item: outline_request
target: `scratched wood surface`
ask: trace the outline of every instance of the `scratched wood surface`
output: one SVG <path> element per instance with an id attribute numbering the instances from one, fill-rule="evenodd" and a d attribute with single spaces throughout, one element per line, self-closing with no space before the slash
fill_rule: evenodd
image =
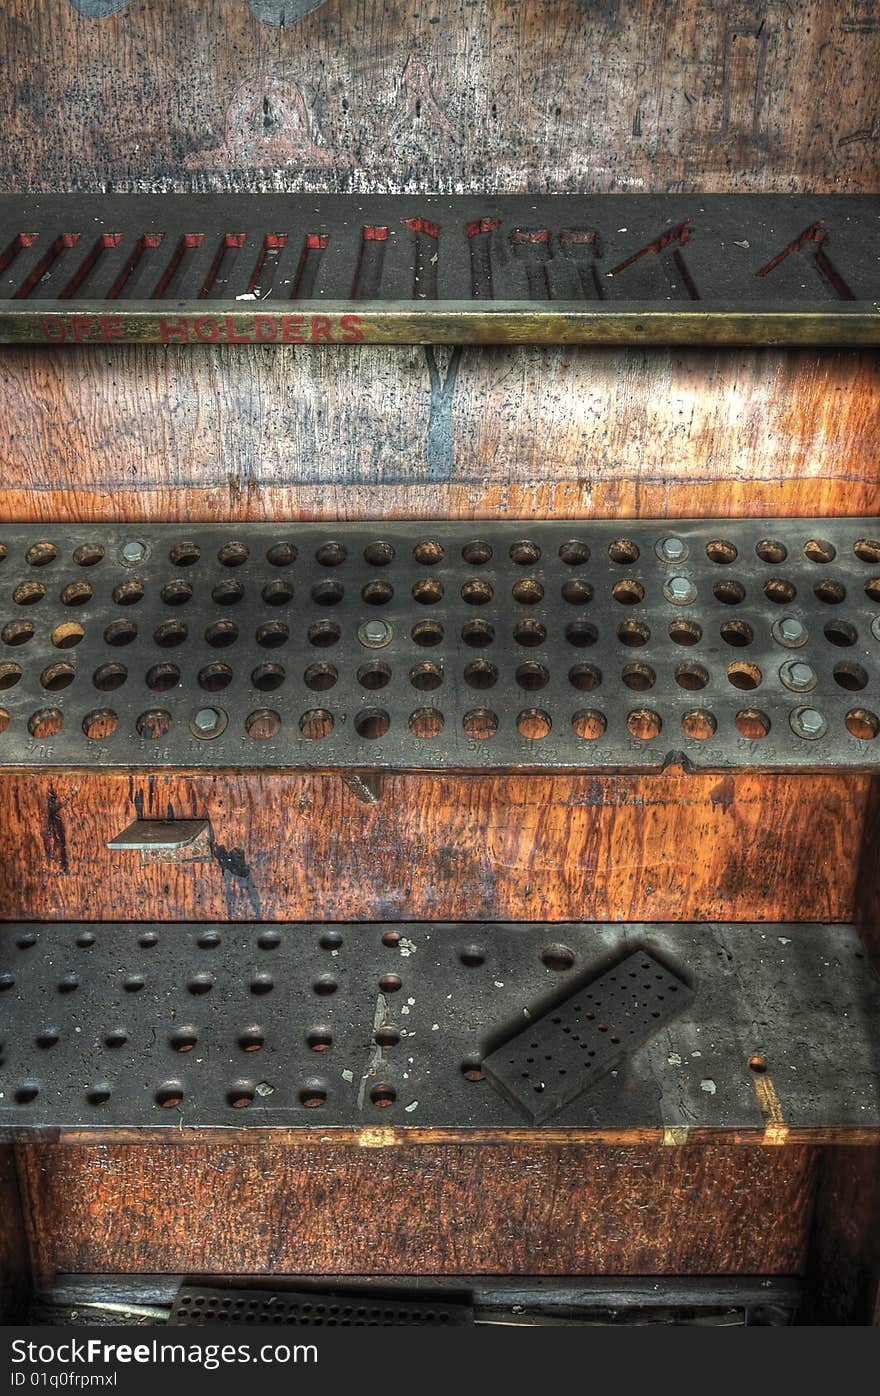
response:
<path id="1" fill-rule="evenodd" d="M 333 0 L 290 28 L 258 23 L 242 0 L 206 0 L 194 7 L 133 0 L 112 18 L 89 20 L 64 0 L 48 5 L 8 0 L 0 14 L 0 47 L 7 57 L 7 78 L 0 86 L 0 119 L 5 135 L 0 184 L 4 188 L 176 188 L 350 190 L 657 191 L 800 190 L 851 192 L 880 187 L 877 72 L 880 61 L 880 13 L 872 0 L 768 0 L 757 6 L 744 0 L 691 0 L 672 6 L 664 0 L 617 0 L 589 6 L 574 0 L 440 0 L 430 5 L 401 0 L 370 4 Z"/>
<path id="2" fill-rule="evenodd" d="M 35 1265 L 38 1283 L 46 1284 L 52 1272 L 339 1273 L 660 1274 L 797 1274 L 805 1261 L 816 1161 L 809 1147 L 765 1148 L 710 1146 L 661 1149 L 469 1146 L 350 1150 L 217 1144 L 176 1146 L 56 1146 L 51 1154 L 29 1145 L 17 1149 L 37 1235 Z"/>
<path id="3" fill-rule="evenodd" d="M 4 919 L 315 920 L 447 919 L 452 920 L 853 920 L 862 818 L 870 786 L 869 777 L 821 776 L 492 777 L 385 777 L 378 804 L 365 804 L 337 777 L 265 773 L 148 774 L 35 772 L 4 775 L 0 783 L 0 817 L 6 853 L 0 864 L 0 906 Z M 136 817 L 209 817 L 214 846 L 200 861 L 142 862 L 139 852 L 109 851 L 105 843 Z"/>
<path id="4" fill-rule="evenodd" d="M 288 349 L 166 349 L 143 346 L 123 349 L 7 350 L 0 354 L 0 511 L 7 519 L 226 519 L 418 517 L 563 517 L 877 514 L 880 510 L 877 462 L 880 356 L 857 352 L 644 353 L 556 349 Z"/>

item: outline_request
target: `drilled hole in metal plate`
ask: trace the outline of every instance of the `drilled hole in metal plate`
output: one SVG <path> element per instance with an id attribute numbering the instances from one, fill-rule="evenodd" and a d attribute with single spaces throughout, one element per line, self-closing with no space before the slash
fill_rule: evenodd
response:
<path id="1" fill-rule="evenodd" d="M 558 552 L 560 560 L 568 566 L 576 566 L 583 565 L 589 561 L 590 555 L 590 549 L 585 542 L 578 540 L 568 540 L 560 545 Z"/>
<path id="2" fill-rule="evenodd" d="M 136 726 L 138 732 L 141 736 L 150 740 L 159 740 L 168 734 L 172 727 L 172 716 L 167 710 L 159 709 L 150 709 L 141 714 L 137 719 Z"/>
<path id="3" fill-rule="evenodd" d="M 442 668 L 432 662 L 426 661 L 412 668 L 409 673 L 410 684 L 419 691 L 431 691 L 441 686 L 443 681 L 443 673 Z M 464 675 L 467 681 L 467 669 Z M 478 664 L 484 661 L 477 661 Z"/>
<path id="4" fill-rule="evenodd" d="M 234 577 L 226 577 L 212 588 L 211 595 L 213 601 L 218 605 L 225 607 L 236 605 L 244 599 L 245 589 L 241 581 Z"/>
<path id="5" fill-rule="evenodd" d="M 584 663 L 571 666 L 568 675 L 569 683 L 577 690 L 583 692 L 593 691 L 602 684 L 602 672 L 596 665 Z"/>
<path id="6" fill-rule="evenodd" d="M 193 565 L 199 561 L 202 551 L 197 543 L 189 541 L 183 541 L 172 546 L 169 552 L 169 558 L 172 564 L 183 567 Z"/>
<path id="7" fill-rule="evenodd" d="M 181 579 L 177 579 L 164 585 L 160 593 L 163 603 L 170 606 L 182 606 L 192 599 L 193 589 L 189 582 Z"/>
<path id="8" fill-rule="evenodd" d="M 415 736 L 422 739 L 431 739 L 439 735 L 444 727 L 444 716 L 439 710 L 425 707 L 415 710 L 410 716 L 408 724 L 410 732 Z"/>
<path id="9" fill-rule="evenodd" d="M 416 624 L 411 631 L 411 637 L 413 642 L 420 647 L 432 647 L 442 642 L 444 635 L 444 628 L 439 622 L 429 621 L 423 621 Z"/>
<path id="10" fill-rule="evenodd" d="M 540 646 L 545 642 L 547 634 L 545 626 L 539 621 L 532 619 L 523 619 L 515 623 L 513 633 L 516 643 L 525 648 L 532 648 Z"/>
<path id="11" fill-rule="evenodd" d="M 618 626 L 617 631 L 617 636 L 620 643 L 631 648 L 641 647 L 648 643 L 650 636 L 650 628 L 643 622 L 631 619 Z"/>
<path id="12" fill-rule="evenodd" d="M 509 549 L 509 556 L 512 562 L 524 566 L 533 566 L 541 559 L 541 547 L 536 543 L 529 540 L 519 540 L 511 545 Z"/>
<path id="13" fill-rule="evenodd" d="M 12 596 L 14 603 L 20 606 L 27 606 L 35 604 L 43 600 L 46 595 L 46 587 L 40 582 L 31 581 L 21 584 L 14 589 Z"/>
<path id="14" fill-rule="evenodd" d="M 9 726 L 11 720 L 10 715 L 6 709 L 0 708 L 0 734 L 6 731 Z"/>
<path id="15" fill-rule="evenodd" d="M 545 666 L 535 661 L 529 661 L 518 666 L 515 676 L 518 686 L 527 691 L 535 691 L 545 688 L 549 681 L 549 673 Z M 495 669 L 495 676 L 492 680 L 493 685 L 498 674 Z M 481 686 L 491 686 L 487 684 Z"/>
<path id="16" fill-rule="evenodd" d="M 771 725 L 768 716 L 758 709 L 750 708 L 739 711 L 736 716 L 735 723 L 737 729 L 741 736 L 751 740 L 760 740 L 765 738 L 769 733 Z"/>
<path id="17" fill-rule="evenodd" d="M 697 691 L 702 689 L 709 683 L 709 672 L 701 665 L 694 662 L 680 663 L 675 669 L 675 678 L 679 686 L 688 691 Z"/>
<path id="18" fill-rule="evenodd" d="M 334 578 L 326 578 L 311 587 L 311 599 L 317 606 L 334 606 L 342 602 L 345 594 L 344 585 Z"/>
<path id="19" fill-rule="evenodd" d="M 721 638 L 729 645 L 735 647 L 745 647 L 752 643 L 754 636 L 752 628 L 749 624 L 740 618 L 724 621 L 720 628 Z"/>
<path id="20" fill-rule="evenodd" d="M 226 688 L 233 679 L 233 671 L 229 665 L 218 662 L 207 665 L 200 670 L 198 676 L 199 685 L 207 692 L 219 692 Z"/>
<path id="21" fill-rule="evenodd" d="M 251 712 L 245 719 L 245 729 L 248 736 L 255 740 L 268 740 L 277 735 L 281 728 L 281 718 L 276 711 L 266 708 L 261 708 Z"/>
<path id="22" fill-rule="evenodd" d="M 327 1102 L 327 1091 L 322 1087 L 315 1084 L 308 1084 L 299 1090 L 299 1097 L 300 1103 L 307 1109 L 321 1108 Z"/>
<path id="23" fill-rule="evenodd" d="M 260 1030 L 255 1028 L 245 1030 L 241 1033 L 238 1039 L 238 1047 L 244 1052 L 251 1054 L 261 1051 L 265 1044 L 265 1040 L 264 1036 Z"/>
<path id="24" fill-rule="evenodd" d="M 738 661 L 728 665 L 727 674 L 728 682 L 734 687 L 741 690 L 751 690 L 757 688 L 762 683 L 762 674 L 760 668 L 755 664 L 744 661 Z"/>
<path id="25" fill-rule="evenodd" d="M 414 601 L 421 605 L 433 605 L 438 603 L 443 599 L 444 591 L 442 582 L 434 577 L 425 577 L 414 583 L 411 593 Z M 391 589 L 387 588 L 386 599 L 390 600 Z M 380 582 L 373 586 L 384 586 Z M 365 594 L 364 599 L 368 599 Z"/>
<path id="26" fill-rule="evenodd" d="M 563 600 L 572 605 L 586 605 L 593 599 L 593 586 L 582 578 L 573 578 L 562 584 L 561 593 Z"/>
<path id="27" fill-rule="evenodd" d="M 76 548 L 73 554 L 73 561 L 78 565 L 84 567 L 92 567 L 101 562 L 105 555 L 104 546 L 92 544 L 82 544 Z"/>
<path id="28" fill-rule="evenodd" d="M 813 591 L 817 599 L 825 604 L 834 605 L 843 603 L 846 597 L 846 590 L 842 583 L 830 577 L 823 577 L 814 584 Z"/>
<path id="29" fill-rule="evenodd" d="M 366 605 L 379 606 L 387 604 L 392 600 L 394 593 L 392 585 L 382 580 L 373 580 L 364 585 L 361 592 L 361 598 Z M 423 583 L 417 583 L 415 587 L 421 587 Z M 424 599 L 420 596 L 415 598 L 419 600 Z"/>
<path id="30" fill-rule="evenodd" d="M 116 730 L 119 724 L 118 715 L 110 708 L 100 708 L 89 713 L 83 718 L 82 729 L 87 738 L 96 741 L 103 741 L 110 737 Z"/>
<path id="31" fill-rule="evenodd" d="M 57 556 L 57 548 L 51 542 L 41 541 L 30 546 L 25 553 L 25 561 L 30 565 L 36 567 L 46 566 L 55 560 Z"/>
<path id="32" fill-rule="evenodd" d="M 698 740 L 706 740 L 712 737 L 717 729 L 717 723 L 713 714 L 707 710 L 699 709 L 694 709 L 682 715 L 682 728 L 686 736 Z"/>
<path id="33" fill-rule="evenodd" d="M 316 647 L 329 647 L 338 643 L 341 636 L 341 629 L 336 623 L 328 620 L 323 620 L 310 625 L 307 633 L 309 643 Z M 287 639 L 287 632 L 283 638 Z"/>
<path id="34" fill-rule="evenodd" d="M 734 543 L 721 539 L 710 540 L 706 547 L 706 554 L 711 562 L 721 565 L 728 565 L 734 562 L 738 555 L 738 551 Z"/>
<path id="35" fill-rule="evenodd" d="M 459 958 L 462 964 L 469 968 L 473 968 L 481 966 L 485 961 L 486 955 L 483 947 L 475 944 L 464 946 L 459 955 Z"/>
<path id="36" fill-rule="evenodd" d="M 536 604 L 544 598 L 544 587 L 536 578 L 523 578 L 514 583 L 511 590 L 514 600 L 523 605 L 531 605 Z"/>
<path id="37" fill-rule="evenodd" d="M 386 1108 L 393 1105 L 397 1097 L 396 1089 L 391 1085 L 387 1083 L 378 1083 L 371 1088 L 370 1093 L 370 1099 L 373 1105 L 379 1108 Z"/>
<path id="38" fill-rule="evenodd" d="M 853 543 L 853 552 L 859 560 L 875 565 L 880 563 L 880 540 L 876 539 L 860 538 Z"/>
<path id="39" fill-rule="evenodd" d="M 608 554 L 612 561 L 621 565 L 632 564 L 639 560 L 640 554 L 640 549 L 635 541 L 628 539 L 619 539 L 612 542 L 608 548 Z"/>
<path id="40" fill-rule="evenodd" d="M 363 552 L 364 559 L 367 564 L 380 567 L 388 565 L 394 560 L 395 550 L 391 543 L 384 541 L 374 541 L 366 545 Z"/>
<path id="41" fill-rule="evenodd" d="M 594 709 L 576 712 L 572 718 L 572 727 L 578 737 L 587 740 L 595 740 L 603 736 L 607 729 L 607 721 L 603 713 Z"/>
<path id="42" fill-rule="evenodd" d="M 662 726 L 662 721 L 658 713 L 646 708 L 635 709 L 627 715 L 626 725 L 631 735 L 641 740 L 650 740 L 659 736 Z"/>
<path id="43" fill-rule="evenodd" d="M 492 644 L 495 638 L 495 631 L 492 625 L 482 620 L 473 620 L 465 623 L 462 628 L 461 637 L 464 644 L 471 648 L 485 648 Z"/>
<path id="44" fill-rule="evenodd" d="M 246 544 L 236 541 L 232 541 L 223 545 L 218 551 L 217 560 L 222 565 L 231 568 L 241 566 L 249 559 L 249 549 Z"/>
<path id="45" fill-rule="evenodd" d="M 73 648 L 81 642 L 85 636 L 85 628 L 77 622 L 67 622 L 55 627 L 51 633 L 51 643 L 57 648 L 66 649 Z"/>
<path id="46" fill-rule="evenodd" d="M 275 691 L 285 683 L 286 671 L 280 663 L 267 662 L 260 665 L 253 670 L 251 676 L 251 682 L 254 688 L 262 692 Z"/>
<path id="47" fill-rule="evenodd" d="M 251 1083 L 241 1082 L 232 1086 L 227 1093 L 227 1103 L 231 1108 L 238 1109 L 250 1108 L 255 1098 L 255 1091 Z"/>
<path id="48" fill-rule="evenodd" d="M 774 604 L 788 604 L 794 601 L 797 593 L 795 585 L 786 579 L 774 577 L 767 580 L 764 585 L 763 590 L 765 597 Z"/>
<path id="49" fill-rule="evenodd" d="M 294 598 L 294 589 L 286 580 L 277 579 L 263 586 L 261 593 L 261 599 L 265 604 L 276 607 L 288 604 Z"/>
<path id="50" fill-rule="evenodd" d="M 74 680 L 76 676 L 76 670 L 73 665 L 65 662 L 58 662 L 45 668 L 40 675 L 40 683 L 42 687 L 51 692 L 61 691 L 67 688 Z"/>
<path id="51" fill-rule="evenodd" d="M 334 724 L 333 716 L 328 710 L 317 708 L 307 710 L 301 715 L 299 721 L 300 732 L 307 740 L 324 740 L 331 734 Z"/>
<path id="52" fill-rule="evenodd" d="M 329 1027 L 324 1025 L 314 1028 L 309 1031 L 306 1038 L 307 1045 L 311 1051 L 320 1053 L 331 1049 L 333 1042 L 332 1032 Z"/>
<path id="53" fill-rule="evenodd" d="M 823 632 L 827 640 L 833 645 L 840 648 L 853 646 L 857 642 L 858 634 L 856 627 L 844 620 L 835 618 L 834 620 L 827 622 L 823 628 Z"/>
<path id="54" fill-rule="evenodd" d="M 115 587 L 112 594 L 113 600 L 118 605 L 126 606 L 139 604 L 146 593 L 143 584 L 135 579 L 129 579 Z M 91 587 L 84 583 L 79 583 L 73 588 L 66 588 L 61 597 L 63 603 L 67 605 L 75 605 L 82 604 L 91 597 Z"/>
<path id="55" fill-rule="evenodd" d="M 386 1024 L 377 1029 L 374 1034 L 374 1042 L 379 1046 L 383 1048 L 390 1048 L 399 1044 L 401 1039 L 400 1031 L 395 1027 Z"/>
<path id="56" fill-rule="evenodd" d="M 313 691 L 326 691 L 334 687 L 338 680 L 338 672 L 332 664 L 324 662 L 311 665 L 304 671 L 304 684 Z"/>
<path id="57" fill-rule="evenodd" d="M 395 947 L 399 946 L 402 938 L 400 933 L 394 930 L 390 930 L 382 934 L 382 944 L 388 947 Z"/>
<path id="58" fill-rule="evenodd" d="M 154 632 L 154 641 L 160 648 L 176 648 L 188 639 L 188 627 L 182 621 L 166 621 L 157 626 Z M 125 639 L 121 638 L 124 632 L 120 629 L 116 632 L 120 638 L 116 643 L 126 643 L 135 638 L 137 628 L 132 626 Z"/>
<path id="59" fill-rule="evenodd" d="M 740 604 L 745 598 L 746 593 L 745 588 L 740 582 L 732 578 L 724 578 L 713 585 L 713 594 L 717 600 L 726 605 L 733 605 Z"/>
<path id="60" fill-rule="evenodd" d="M 321 545 L 317 550 L 315 556 L 318 563 L 323 566 L 332 567 L 339 566 L 345 562 L 347 555 L 347 549 L 340 543 L 331 541 Z"/>
<path id="61" fill-rule="evenodd" d="M 865 584 L 864 589 L 865 593 L 872 602 L 880 602 L 880 577 L 870 578 Z"/>
<path id="62" fill-rule="evenodd" d="M 632 605 L 641 603 L 645 597 L 645 590 L 641 583 L 633 579 L 627 578 L 615 582 L 612 587 L 612 595 L 615 601 L 624 605 Z"/>
<path id="63" fill-rule="evenodd" d="M 492 559 L 493 550 L 490 544 L 482 540 L 473 540 L 462 547 L 461 554 L 464 561 L 473 566 L 485 565 Z"/>
<path id="64" fill-rule="evenodd" d="M 31 735 L 38 740 L 46 740 L 56 735 L 62 730 L 64 721 L 62 712 L 56 708 L 42 708 L 33 713 L 28 720 L 28 729 Z"/>
<path id="65" fill-rule="evenodd" d="M 836 556 L 836 549 L 832 543 L 821 539 L 810 539 L 805 543 L 803 551 L 806 557 L 811 561 L 818 564 L 824 564 L 833 561 Z"/>
<path id="66" fill-rule="evenodd" d="M 296 560 L 298 553 L 295 545 L 283 540 L 272 545 L 267 549 L 266 557 L 270 565 L 277 567 L 285 567 L 293 564 Z"/>
<path id="67" fill-rule="evenodd" d="M 880 731 L 880 720 L 872 711 L 862 708 L 858 708 L 847 713 L 845 720 L 846 729 L 853 736 L 864 741 L 871 741 L 875 739 Z"/>
<path id="68" fill-rule="evenodd" d="M 562 943 L 555 943 L 547 946 L 541 951 L 541 961 L 547 969 L 557 972 L 565 972 L 570 970 L 574 967 L 576 960 L 575 952 Z"/>
<path id="69" fill-rule="evenodd" d="M 360 710 L 354 718 L 355 729 L 360 736 L 367 740 L 376 740 L 386 735 L 390 727 L 390 718 L 387 712 L 377 707 L 367 707 Z"/>
<path id="70" fill-rule="evenodd" d="M 0 691 L 12 688 L 20 681 L 23 671 L 21 665 L 10 661 L 0 663 Z"/>
<path id="71" fill-rule="evenodd" d="M 336 993 L 338 988 L 338 983 L 335 977 L 330 974 L 322 974 L 316 978 L 313 984 L 313 991 L 317 996 L 328 997 Z"/>
<path id="72" fill-rule="evenodd" d="M 762 539 L 756 544 L 755 551 L 760 560 L 773 565 L 779 564 L 788 558 L 788 550 L 785 544 L 777 540 L 769 539 Z"/>
<path id="73" fill-rule="evenodd" d="M 544 710 L 537 708 L 526 708 L 519 713 L 516 720 L 517 729 L 521 735 L 531 740 L 540 740 L 549 735 L 552 725 L 550 715 Z"/>
<path id="74" fill-rule="evenodd" d="M 17 646 L 27 643 L 32 639 L 35 633 L 35 626 L 29 621 L 17 621 L 7 623 L 0 632 L 0 637 L 6 645 Z"/>
<path id="75" fill-rule="evenodd" d="M 834 667 L 833 674 L 835 681 L 841 688 L 851 691 L 858 691 L 864 689 L 868 682 L 868 676 L 864 668 L 856 662 L 840 662 Z"/>
<path id="76" fill-rule="evenodd" d="M 413 551 L 414 560 L 421 565 L 428 566 L 433 566 L 443 562 L 445 551 L 441 543 L 432 539 L 424 539 L 415 544 Z"/>
<path id="77" fill-rule="evenodd" d="M 128 670 L 126 665 L 119 662 L 108 662 L 98 667 L 94 672 L 92 679 L 93 686 L 100 691 L 105 692 L 113 691 L 119 688 L 126 682 L 128 675 Z M 151 669 L 146 676 L 146 681 L 149 687 L 158 687 L 161 685 L 150 682 L 155 669 Z M 175 670 L 178 680 L 180 671 Z M 165 666 L 154 666 L 156 670 Z M 175 666 L 166 666 L 171 669 Z"/>
<path id="78" fill-rule="evenodd" d="M 565 637 L 568 644 L 578 648 L 585 648 L 590 647 L 598 641 L 598 628 L 591 622 L 581 619 L 567 623 L 565 627 Z M 625 623 L 628 627 L 630 622 Z"/>
<path id="79" fill-rule="evenodd" d="M 169 1045 L 173 1051 L 183 1054 L 188 1053 L 194 1049 L 198 1042 L 198 1034 L 195 1028 L 189 1027 L 180 1027 L 171 1033 L 169 1037 Z"/>
<path id="80" fill-rule="evenodd" d="M 385 687 L 391 681 L 391 671 L 390 666 L 380 661 L 373 661 L 359 667 L 357 674 L 358 683 L 366 690 L 377 690 Z"/>
<path id="81" fill-rule="evenodd" d="M 213 648 L 228 648 L 237 641 L 239 634 L 239 629 L 234 621 L 227 619 L 222 619 L 207 627 L 204 633 L 205 642 Z"/>
<path id="82" fill-rule="evenodd" d="M 623 683 L 629 688 L 636 691 L 646 691 L 653 687 L 656 681 L 656 672 L 651 666 L 643 663 L 632 663 L 624 666 L 621 675 Z"/>
<path id="83" fill-rule="evenodd" d="M 486 708 L 477 708 L 466 713 L 462 720 L 464 731 L 471 738 L 477 740 L 487 740 L 494 736 L 498 729 L 498 718 L 494 712 Z"/>

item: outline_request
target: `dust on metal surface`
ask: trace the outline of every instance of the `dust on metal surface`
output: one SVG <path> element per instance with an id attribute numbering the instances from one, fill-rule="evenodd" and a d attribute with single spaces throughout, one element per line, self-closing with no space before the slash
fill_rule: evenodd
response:
<path id="1" fill-rule="evenodd" d="M 880 525 L 875 519 L 685 521 L 199 525 L 0 525 L 0 767 L 265 767 L 322 770 L 660 770 L 670 764 L 696 769 L 875 769 L 880 761 Z"/>
<path id="2" fill-rule="evenodd" d="M 167 343 L 558 342 L 870 343 L 880 340 L 880 199 L 872 196 L 471 196 L 81 195 L 0 196 L 0 339 L 109 344 L 130 339 Z"/>

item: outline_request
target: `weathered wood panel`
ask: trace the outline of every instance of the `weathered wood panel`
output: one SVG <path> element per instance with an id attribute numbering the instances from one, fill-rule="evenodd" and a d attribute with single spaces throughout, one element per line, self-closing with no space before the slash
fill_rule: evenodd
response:
<path id="1" fill-rule="evenodd" d="M 686 1147 L 673 1149 L 469 1146 L 376 1149 L 275 1147 L 265 1144 L 240 1145 L 21 1147 L 33 1213 L 40 1280 L 44 1285 L 53 1272 L 340 1273 L 657 1274 L 796 1273 L 804 1261 L 816 1154 L 810 1148 Z"/>
<path id="2" fill-rule="evenodd" d="M 0 914 L 4 919 L 323 920 L 441 919 L 458 920 L 853 920 L 861 824 L 870 778 L 831 776 L 480 777 L 385 777 L 377 805 L 362 803 L 339 776 L 307 776 L 279 773 L 160 774 L 7 773 L 0 780 L 0 817 L 6 850 L 0 865 Z M 141 862 L 141 854 L 107 850 L 105 842 L 136 817 L 209 817 L 214 851 L 205 862 Z"/>
<path id="3" fill-rule="evenodd" d="M 812 1239 L 808 1272 L 810 1301 L 808 1315 L 811 1323 L 880 1325 L 880 1147 L 865 1149 L 831 1148 L 821 1151 L 816 1200 L 816 1223 Z"/>
<path id="4" fill-rule="evenodd" d="M 8 519 L 226 519 L 417 517 L 562 517 L 874 514 L 880 512 L 877 454 L 880 365 L 876 355 L 856 352 L 673 353 L 666 351 L 372 349 L 182 350 L 146 346 L 124 349 L 8 350 L 0 354 L 1 514 Z"/>
<path id="5" fill-rule="evenodd" d="M 879 187 L 880 153 L 877 136 L 880 17 L 872 0 L 843 5 L 830 0 L 770 0 L 758 8 L 744 0 L 692 0 L 671 7 L 665 0 L 617 0 L 597 6 L 572 0 L 443 0 L 430 6 L 395 0 L 369 5 L 333 0 L 290 28 L 278 29 L 255 20 L 243 0 L 216 0 L 185 7 L 136 0 L 106 20 L 88 19 L 62 0 L 48 6 L 9 0 L 0 16 L 0 43 L 11 75 L 0 91 L 0 121 L 6 134 L 0 184 L 19 188 L 185 186 L 252 189 L 269 183 L 282 190 L 533 190 L 856 191 Z"/>

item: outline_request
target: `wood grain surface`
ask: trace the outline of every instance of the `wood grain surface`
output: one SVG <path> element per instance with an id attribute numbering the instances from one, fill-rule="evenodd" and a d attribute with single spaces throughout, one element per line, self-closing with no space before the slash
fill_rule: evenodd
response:
<path id="1" fill-rule="evenodd" d="M 25 1217 L 22 1208 L 14 1149 L 8 1145 L 0 1145 L 0 1324 L 12 1323 L 21 1318 L 30 1288 L 31 1279 Z"/>
<path id="2" fill-rule="evenodd" d="M 761 775 L 612 777 L 522 776 L 493 777 L 385 776 L 378 804 L 366 804 L 337 776 L 306 776 L 283 773 L 74 773 L 56 772 L 5 773 L 0 781 L 0 817 L 7 851 L 0 863 L 0 907 L 4 919 L 239 920 L 741 920 L 853 920 L 862 818 L 870 777 Z M 134 818 L 210 818 L 213 842 L 211 859 L 171 863 L 105 847 Z"/>
<path id="3" fill-rule="evenodd" d="M 657 1274 L 796 1273 L 804 1262 L 816 1156 L 808 1147 L 771 1149 L 706 1146 L 673 1149 L 469 1146 L 376 1149 L 275 1147 L 266 1145 L 57 1146 L 50 1152 L 24 1145 L 18 1149 L 36 1232 L 38 1282 L 45 1284 L 52 1272 L 341 1273 Z"/>

